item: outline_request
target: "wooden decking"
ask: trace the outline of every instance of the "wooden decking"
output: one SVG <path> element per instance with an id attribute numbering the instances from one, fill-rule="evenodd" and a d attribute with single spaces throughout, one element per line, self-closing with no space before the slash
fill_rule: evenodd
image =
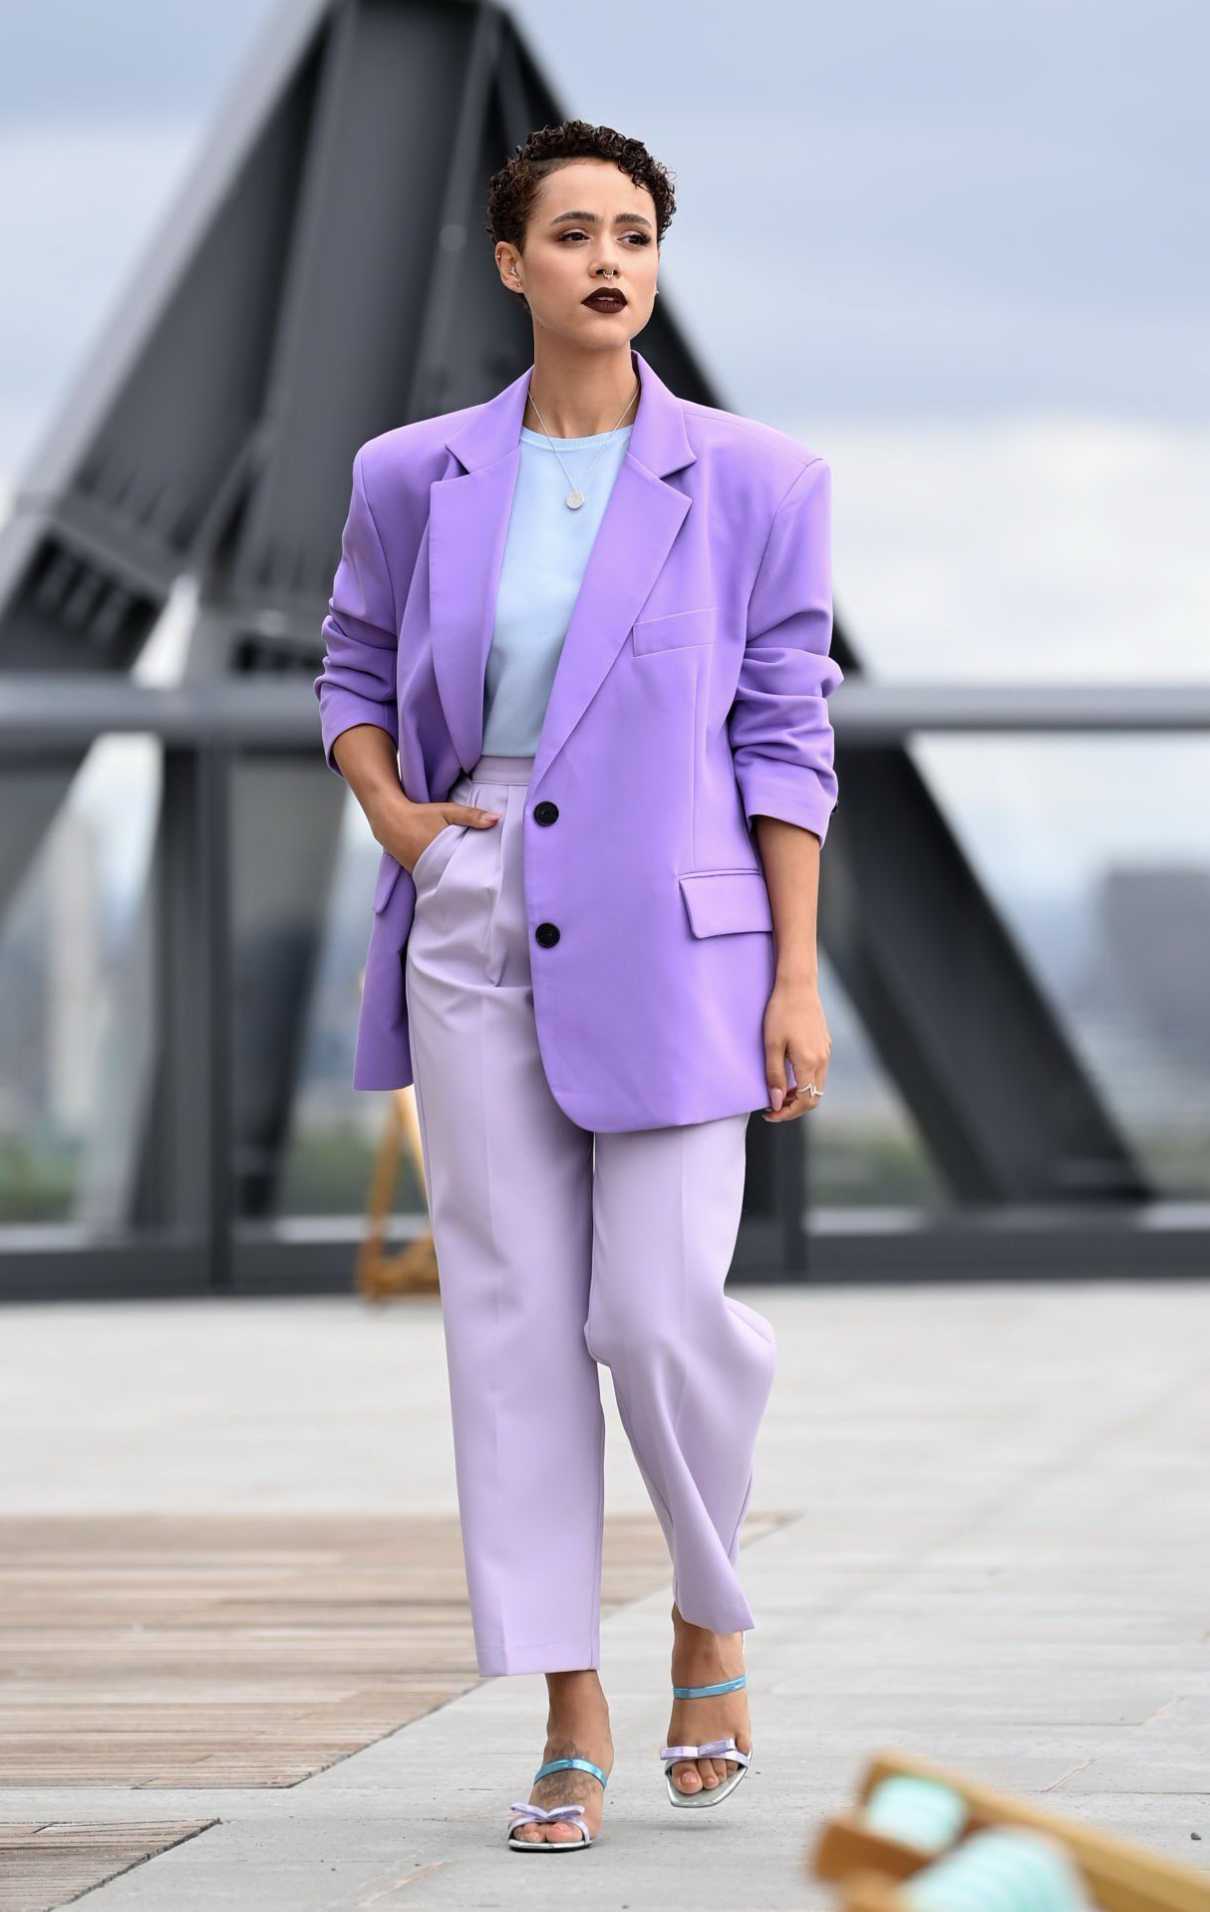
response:
<path id="1" fill-rule="evenodd" d="M 169 1822 L 101 1824 L 58 1819 L 50 1822 L 0 1823 L 0 1878 L 4 1879 L 0 1901 L 6 1912 L 52 1912 L 107 1880 L 205 1830 L 218 1822 L 213 1819 L 187 1820 Z"/>

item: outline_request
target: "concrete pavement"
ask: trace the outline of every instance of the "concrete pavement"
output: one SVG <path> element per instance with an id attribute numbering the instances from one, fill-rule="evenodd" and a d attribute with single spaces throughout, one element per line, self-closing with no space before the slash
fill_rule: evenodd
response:
<path id="1" fill-rule="evenodd" d="M 871 1750 L 899 1745 L 1210 1871 L 1210 1284 L 1093 1282 L 738 1291 L 774 1323 L 781 1362 L 759 1454 L 753 1509 L 797 1509 L 797 1518 L 744 1549 L 745 1581 L 759 1624 L 747 1637 L 755 1753 L 750 1779 L 718 1813 L 676 1815 L 666 1804 L 656 1751 L 667 1726 L 668 1588 L 605 1619 L 602 1676 L 611 1700 L 617 1761 L 598 1847 L 547 1861 L 505 1849 L 507 1802 L 525 1797 L 541 1752 L 546 1688 L 538 1675 L 491 1680 L 291 1789 L 10 1788 L 0 1792 L 0 1820 L 218 1820 L 218 1824 L 87 1894 L 99 1912 L 353 1912 L 353 1908 L 587 1905 L 627 1909 L 828 1907 L 834 1900 L 802 1877 L 802 1851 L 823 1817 L 843 1805 Z M 428 1303 L 373 1311 L 352 1298 L 11 1307 L 0 1313 L 0 1510 L 278 1507 L 433 1509 L 454 1503 L 439 1312 Z M 647 1506 L 606 1382 L 609 1511 Z"/>

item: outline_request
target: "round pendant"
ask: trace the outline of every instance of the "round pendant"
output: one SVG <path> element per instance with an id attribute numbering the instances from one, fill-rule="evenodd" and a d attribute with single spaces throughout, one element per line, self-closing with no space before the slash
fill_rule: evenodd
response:
<path id="1" fill-rule="evenodd" d="M 565 501 L 566 505 L 572 509 L 579 509 L 584 502 L 584 496 L 577 488 L 573 487 L 566 496 Z"/>

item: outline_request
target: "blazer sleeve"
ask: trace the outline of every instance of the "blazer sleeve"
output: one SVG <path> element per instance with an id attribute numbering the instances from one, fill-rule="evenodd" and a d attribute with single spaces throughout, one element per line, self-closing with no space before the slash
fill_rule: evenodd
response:
<path id="1" fill-rule="evenodd" d="M 829 653 L 833 620 L 831 572 L 831 470 L 824 458 L 814 458 L 802 469 L 774 516 L 749 603 L 745 651 L 727 727 L 746 817 L 769 814 L 813 831 L 822 846 L 837 797 L 833 733 L 826 700 L 843 681 L 843 672 Z"/>
<path id="2" fill-rule="evenodd" d="M 398 749 L 398 713 L 396 689 L 397 630 L 393 589 L 384 550 L 367 494 L 360 449 L 353 460 L 352 493 L 342 536 L 342 550 L 322 631 L 326 643 L 323 667 L 313 686 L 319 701 L 322 744 L 330 769 L 342 775 L 331 749 L 340 733 L 358 724 L 372 723 L 387 731 Z"/>

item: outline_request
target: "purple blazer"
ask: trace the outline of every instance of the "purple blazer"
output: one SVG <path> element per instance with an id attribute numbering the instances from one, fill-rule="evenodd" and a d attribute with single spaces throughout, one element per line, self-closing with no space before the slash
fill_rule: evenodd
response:
<path id="1" fill-rule="evenodd" d="M 641 393 L 627 449 L 593 546 L 553 680 L 526 799 L 558 804 L 554 826 L 525 822 L 524 863 L 536 1030 L 549 1088 L 567 1115 L 582 1128 L 604 1132 L 693 1123 L 768 1106 L 762 1022 L 776 967 L 770 900 L 750 818 L 778 816 L 824 837 L 838 793 L 827 698 L 843 680 L 831 646 L 830 466 L 774 427 L 676 396 L 632 347 Z M 488 401 L 385 431 L 359 447 L 316 685 L 326 761 L 342 731 L 369 721 L 396 740 L 402 786 L 414 801 L 441 801 L 482 754 L 484 684 L 531 368 Z M 416 894 L 409 872 L 384 850 L 378 875 L 357 1035 L 354 1089 L 388 1089 L 412 1083 L 403 964 Z M 531 938 L 544 920 L 561 930 L 552 948 Z"/>

